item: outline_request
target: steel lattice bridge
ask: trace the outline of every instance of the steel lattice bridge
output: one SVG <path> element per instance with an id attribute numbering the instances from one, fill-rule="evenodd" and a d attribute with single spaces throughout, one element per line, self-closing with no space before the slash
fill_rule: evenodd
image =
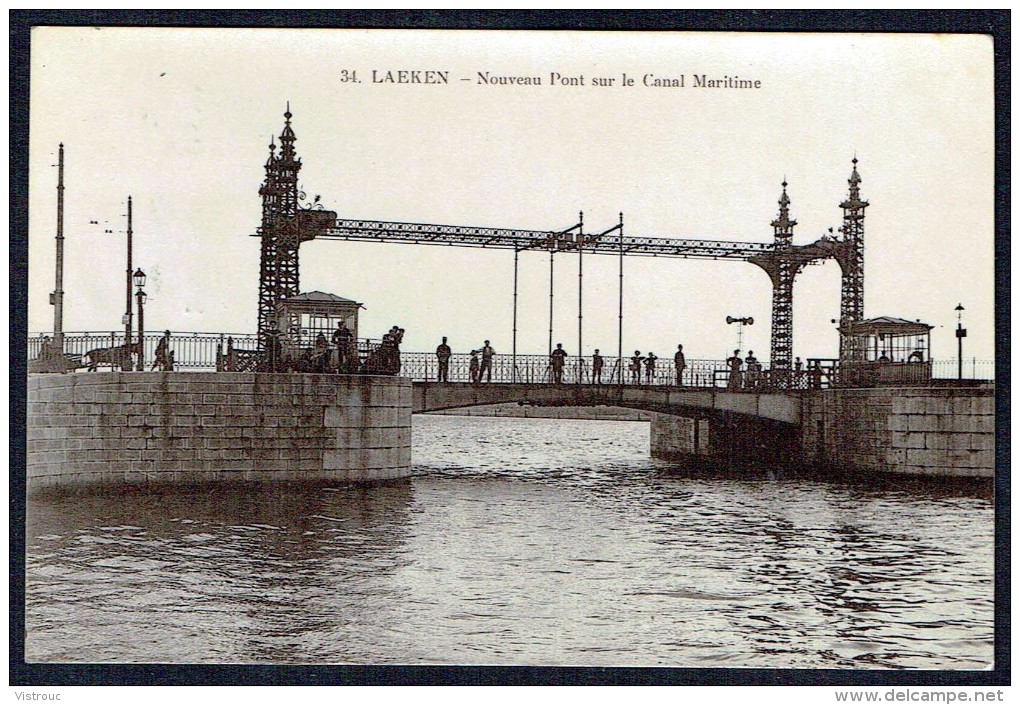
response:
<path id="1" fill-rule="evenodd" d="M 438 245 L 516 250 L 583 251 L 594 254 L 671 257 L 718 260 L 723 259 L 746 260 L 773 251 L 772 244 L 676 238 L 621 236 L 622 223 L 598 234 L 583 234 L 580 223 L 565 230 L 547 231 L 432 224 L 340 219 L 332 227 L 319 234 L 319 238 L 422 245 Z"/>
<path id="2" fill-rule="evenodd" d="M 354 241 L 514 250 L 514 356 L 516 352 L 517 254 L 526 251 L 550 252 L 550 351 L 552 346 L 552 255 L 562 252 L 578 253 L 580 281 L 582 254 L 617 255 L 620 263 L 619 353 L 622 357 L 623 261 L 625 256 L 664 257 L 709 260 L 731 260 L 751 262 L 767 272 L 773 284 L 770 364 L 779 377 L 793 369 L 793 285 L 796 275 L 807 264 L 834 258 L 842 268 L 840 319 L 840 332 L 848 331 L 854 322 L 863 320 L 864 281 L 863 270 L 864 215 L 868 202 L 861 200 L 856 156 L 849 181 L 849 195 L 840 205 L 844 218 L 837 235 L 825 235 L 808 245 L 792 245 L 794 221 L 790 219 L 787 183 L 783 181 L 778 216 L 771 223 L 775 237 L 772 243 L 625 235 L 623 213 L 616 225 L 599 232 L 585 232 L 583 212 L 576 223 L 566 228 L 539 230 L 337 218 L 337 213 L 318 206 L 304 206 L 297 178 L 302 164 L 294 149 L 295 138 L 288 105 L 278 153 L 271 142 L 265 180 L 260 190 L 263 208 L 261 225 L 253 235 L 261 240 L 258 337 L 260 350 L 267 347 L 270 323 L 281 300 L 299 295 L 298 253 L 300 244 L 315 238 Z M 581 289 L 579 284 L 578 321 L 578 351 L 583 351 Z M 841 338 L 840 357 L 844 357 L 844 334 Z"/>

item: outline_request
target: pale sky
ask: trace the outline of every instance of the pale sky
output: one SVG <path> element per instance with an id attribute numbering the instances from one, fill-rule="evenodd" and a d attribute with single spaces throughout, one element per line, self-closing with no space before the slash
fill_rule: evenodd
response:
<path id="1" fill-rule="evenodd" d="M 806 244 L 839 224 L 853 155 L 857 155 L 865 200 L 866 316 L 892 315 L 932 323 L 935 359 L 955 359 L 956 304 L 965 305 L 965 357 L 994 357 L 993 205 L 994 139 L 992 39 L 958 35 L 502 32 L 333 30 L 41 28 L 32 36 L 29 330 L 52 331 L 57 144 L 65 143 L 65 331 L 119 331 L 124 298 L 126 196 L 134 197 L 134 264 L 148 273 L 147 330 L 253 332 L 256 326 L 259 256 L 260 187 L 271 135 L 279 135 L 289 99 L 304 191 L 343 217 L 546 230 L 567 228 L 583 209 L 588 232 L 610 228 L 624 211 L 627 235 L 770 242 L 782 180 L 788 179 L 796 244 Z M 511 351 L 512 251 L 322 241 L 301 247 L 301 289 L 326 291 L 366 303 L 359 332 L 377 338 L 394 323 L 406 328 L 404 350 L 432 350 L 444 334 L 458 353 L 490 339 L 498 352 Z M 725 316 L 754 316 L 742 346 L 768 358 L 772 290 L 765 272 L 748 263 L 634 257 L 625 261 L 624 349 L 669 356 L 682 341 L 689 358 L 723 358 L 735 347 L 737 331 Z M 832 322 L 839 314 L 839 267 L 831 262 L 802 271 L 795 288 L 795 356 L 834 356 L 838 345 Z M 617 353 L 617 259 L 584 257 L 584 352 Z M 548 333 L 548 253 L 521 254 L 518 352 L 545 353 Z M 554 341 L 577 353 L 577 256 L 556 255 Z M 372 70 L 448 70 L 449 85 L 373 84 Z M 694 88 L 694 75 L 761 80 L 761 89 Z M 542 77 L 542 86 L 478 86 L 477 73 Z M 643 75 L 686 78 L 683 89 L 644 87 Z M 585 86 L 549 86 L 552 73 L 585 77 Z M 612 88 L 590 85 L 595 76 L 615 78 Z M 360 83 L 342 82 L 342 70 L 356 71 Z M 107 220 L 115 235 L 87 223 Z M 623 73 L 636 80 L 632 87 L 619 86 Z"/>

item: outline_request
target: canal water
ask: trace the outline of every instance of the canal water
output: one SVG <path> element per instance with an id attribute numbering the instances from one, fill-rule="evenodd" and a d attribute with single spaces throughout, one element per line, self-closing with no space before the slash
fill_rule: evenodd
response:
<path id="1" fill-rule="evenodd" d="M 907 481 L 848 483 L 792 476 L 780 469 L 743 476 L 677 470 L 648 456 L 648 424 L 639 422 L 416 416 L 413 428 L 415 479 L 386 486 L 307 489 L 293 493 L 201 491 L 32 499 L 28 505 L 26 650 L 29 661 L 241 663 L 476 664 L 975 669 L 991 667 L 993 644 L 993 509 L 990 488 L 972 484 Z"/>

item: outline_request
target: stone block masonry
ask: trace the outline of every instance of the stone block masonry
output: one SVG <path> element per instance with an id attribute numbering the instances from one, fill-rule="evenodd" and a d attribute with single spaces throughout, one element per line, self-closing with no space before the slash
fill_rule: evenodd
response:
<path id="1" fill-rule="evenodd" d="M 714 413 L 711 418 L 692 418 L 663 413 L 653 413 L 650 431 L 651 456 L 655 458 L 698 467 L 712 466 L 732 469 L 761 464 L 787 465 L 795 458 L 799 447 L 799 438 L 796 425 L 783 423 L 751 415 L 723 411 Z"/>
<path id="2" fill-rule="evenodd" d="M 910 388 L 838 389 L 816 392 L 804 397 L 802 412 L 802 449 L 805 462 L 851 472 L 874 471 L 910 474 L 993 477 L 995 469 L 995 415 L 994 390 L 990 388 Z"/>
<path id="3" fill-rule="evenodd" d="M 733 412 L 698 420 L 665 414 L 654 414 L 651 425 L 651 453 L 653 457 L 699 466 L 708 465 L 744 466 L 762 462 L 776 466 L 799 465 L 819 469 L 841 477 L 873 472 L 962 477 L 995 477 L 995 409 L 993 389 L 953 387 L 937 388 L 830 389 L 801 393 L 799 400 L 800 424 L 769 423 L 753 414 L 750 404 L 743 413 Z"/>
<path id="4" fill-rule="evenodd" d="M 102 484 L 197 483 L 219 481 L 372 481 L 404 477 L 411 473 L 411 382 L 393 377 L 298 374 L 204 373 L 152 373 L 103 373 L 29 376 L 27 400 L 27 481 L 29 490 Z"/>
<path id="5" fill-rule="evenodd" d="M 705 419 L 695 419 L 665 414 L 652 414 L 650 438 L 651 444 L 651 455 L 656 458 L 677 461 L 690 461 L 699 456 L 707 456 L 709 452 L 709 421 Z"/>

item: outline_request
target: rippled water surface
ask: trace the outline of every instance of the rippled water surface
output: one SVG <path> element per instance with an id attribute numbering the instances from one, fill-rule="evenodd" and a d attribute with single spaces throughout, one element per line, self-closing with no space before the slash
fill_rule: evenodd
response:
<path id="1" fill-rule="evenodd" d="M 205 491 L 32 499 L 29 504 L 27 575 L 27 657 L 32 661 L 394 663 L 656 665 L 695 667 L 986 668 L 992 664 L 993 508 L 989 491 L 973 485 L 906 482 L 851 484 L 760 473 L 745 477 L 677 471 L 648 457 L 648 424 L 631 422 L 415 416 L 415 479 L 390 486 L 304 489 L 293 493 Z"/>

